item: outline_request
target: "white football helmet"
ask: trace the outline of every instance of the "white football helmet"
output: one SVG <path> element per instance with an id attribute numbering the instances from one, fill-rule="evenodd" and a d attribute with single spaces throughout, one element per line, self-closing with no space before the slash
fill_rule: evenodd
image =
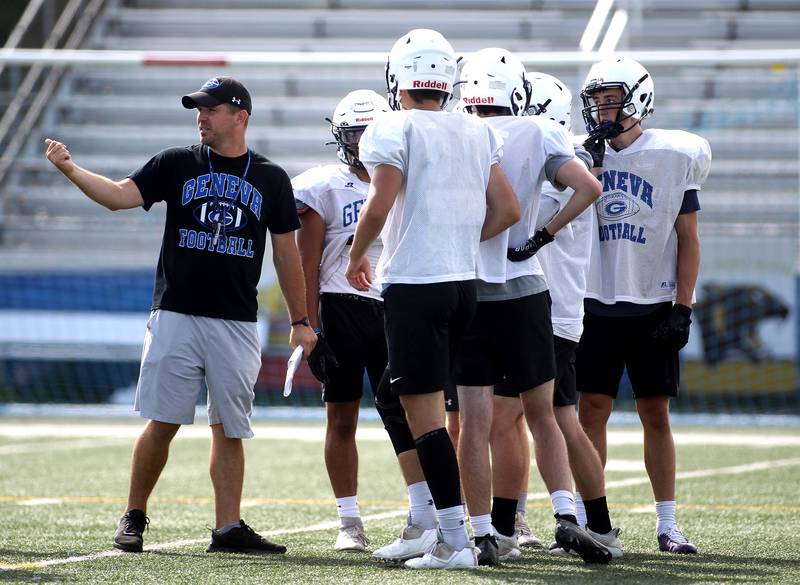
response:
<path id="1" fill-rule="evenodd" d="M 545 73 L 531 71 L 528 75 L 532 89 L 530 106 L 528 110 L 528 115 L 539 115 L 550 119 L 564 126 L 567 130 L 571 132 L 572 102 L 572 94 L 565 84 L 555 77 Z"/>
<path id="2" fill-rule="evenodd" d="M 498 48 L 488 48 L 476 52 L 468 59 L 461 72 L 459 83 L 461 94 L 461 99 L 468 108 L 475 105 L 483 105 L 509 108 L 513 115 L 525 115 L 530 103 L 531 87 L 524 67 L 520 60 L 507 50 Z"/>
<path id="3" fill-rule="evenodd" d="M 642 65 L 633 59 L 625 58 L 612 58 L 595 64 L 591 69 L 583 86 L 581 97 L 583 104 L 583 116 L 588 133 L 594 130 L 599 124 L 598 112 L 602 109 L 613 108 L 618 108 L 617 122 L 631 117 L 640 121 L 652 115 L 654 107 L 654 84 L 651 75 Z M 592 96 L 599 89 L 622 89 L 622 98 L 620 104 L 610 104 L 600 105 L 595 103 Z"/>
<path id="4" fill-rule="evenodd" d="M 390 110 L 388 103 L 385 98 L 371 90 L 356 90 L 347 94 L 338 104 L 333 114 L 333 119 L 328 118 L 335 141 L 326 144 L 337 144 L 337 156 L 344 164 L 364 168 L 358 157 L 358 144 L 361 136 L 369 123 L 373 121 L 375 117 Z"/>
<path id="5" fill-rule="evenodd" d="M 447 94 L 452 94 L 457 70 L 457 60 L 451 45 L 439 32 L 428 29 L 414 29 L 397 40 L 389 55 L 386 66 L 386 78 L 388 102 L 392 110 L 400 110 L 399 90 L 430 89 L 441 91 Z"/>

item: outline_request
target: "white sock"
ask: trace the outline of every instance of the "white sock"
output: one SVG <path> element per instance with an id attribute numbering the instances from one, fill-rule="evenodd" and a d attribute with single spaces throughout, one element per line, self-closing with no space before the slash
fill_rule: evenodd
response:
<path id="1" fill-rule="evenodd" d="M 667 532 L 676 525 L 676 501 L 672 500 L 673 501 L 666 501 L 656 502 L 657 522 L 657 527 L 656 531 L 658 535 L 663 534 Z"/>
<path id="2" fill-rule="evenodd" d="M 469 520 L 475 537 L 491 535 L 494 533 L 491 523 L 491 514 L 484 514 L 486 515 L 471 516 Z"/>
<path id="3" fill-rule="evenodd" d="M 360 518 L 360 513 L 356 495 L 336 499 L 337 510 L 339 518 Z"/>
<path id="4" fill-rule="evenodd" d="M 576 511 L 576 516 L 578 523 L 579 527 L 586 527 L 587 523 L 587 519 L 585 506 L 582 499 L 580 492 L 576 491 L 575 495 Z"/>
<path id="5" fill-rule="evenodd" d="M 517 505 L 516 512 L 524 516 L 526 512 L 526 508 L 528 492 L 521 492 L 518 499 Z"/>
<path id="6" fill-rule="evenodd" d="M 433 499 L 426 481 L 422 481 L 408 486 L 409 512 L 411 519 L 411 523 L 426 530 L 435 528 L 437 524 L 436 510 L 433 501 Z"/>
<path id="7" fill-rule="evenodd" d="M 439 528 L 444 542 L 448 544 L 457 551 L 462 549 L 469 545 L 469 540 L 465 520 L 464 509 L 463 505 L 460 505 L 435 511 L 439 522 Z"/>
<path id="8" fill-rule="evenodd" d="M 553 508 L 555 514 L 562 515 L 570 515 L 575 516 L 576 512 L 575 499 L 573 493 L 567 490 L 558 490 L 551 493 L 550 496 Z"/>

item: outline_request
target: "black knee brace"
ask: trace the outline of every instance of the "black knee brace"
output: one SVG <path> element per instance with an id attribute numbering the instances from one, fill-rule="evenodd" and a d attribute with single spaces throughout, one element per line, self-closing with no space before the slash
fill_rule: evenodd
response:
<path id="1" fill-rule="evenodd" d="M 390 385 L 390 375 L 388 368 L 382 377 L 375 395 L 375 404 L 394 449 L 397 455 L 416 448 L 415 442 L 412 436 L 406 419 L 405 412 L 398 397 L 392 393 Z"/>

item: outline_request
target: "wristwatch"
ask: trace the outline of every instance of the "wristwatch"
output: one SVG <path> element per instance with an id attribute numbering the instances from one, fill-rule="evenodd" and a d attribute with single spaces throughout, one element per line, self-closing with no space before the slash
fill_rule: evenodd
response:
<path id="1" fill-rule="evenodd" d="M 307 316 L 303 316 L 302 318 L 298 320 L 291 323 L 291 327 L 294 327 L 300 325 L 306 326 L 310 326 L 310 322 L 308 317 Z"/>

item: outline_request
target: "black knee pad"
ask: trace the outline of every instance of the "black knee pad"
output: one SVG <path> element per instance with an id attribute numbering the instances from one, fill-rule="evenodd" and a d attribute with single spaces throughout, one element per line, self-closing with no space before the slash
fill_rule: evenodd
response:
<path id="1" fill-rule="evenodd" d="M 387 368 L 382 377 L 375 395 L 375 404 L 394 449 L 397 455 L 416 448 L 416 446 L 406 419 L 405 412 L 400 402 L 399 397 L 393 394 L 390 387 L 390 376 Z"/>

